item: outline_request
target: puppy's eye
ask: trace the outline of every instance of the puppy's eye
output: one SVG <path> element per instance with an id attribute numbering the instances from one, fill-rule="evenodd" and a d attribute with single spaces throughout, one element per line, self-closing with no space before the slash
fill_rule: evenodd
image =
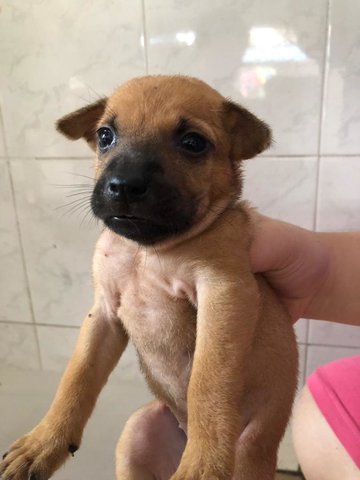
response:
<path id="1" fill-rule="evenodd" d="M 97 130 L 98 144 L 100 150 L 103 151 L 107 150 L 110 146 L 112 146 L 115 141 L 115 133 L 112 128 L 108 127 L 102 127 Z"/>
<path id="2" fill-rule="evenodd" d="M 190 133 L 185 134 L 180 141 L 180 146 L 183 150 L 192 155 L 197 156 L 206 153 L 210 145 L 207 139 L 201 135 L 197 133 L 193 132 L 188 132 Z"/>

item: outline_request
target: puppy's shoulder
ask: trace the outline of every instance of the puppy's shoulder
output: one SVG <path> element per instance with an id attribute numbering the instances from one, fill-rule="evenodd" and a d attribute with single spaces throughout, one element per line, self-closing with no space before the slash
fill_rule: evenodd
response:
<path id="1" fill-rule="evenodd" d="M 197 269 L 220 268 L 220 270 L 235 270 L 238 275 L 240 271 L 249 269 L 249 252 L 252 236 L 252 211 L 249 205 L 245 202 L 240 202 L 224 211 L 208 229 L 201 234 L 189 245 L 193 260 L 193 267 Z"/>
<path id="2" fill-rule="evenodd" d="M 253 216 L 253 208 L 245 201 L 239 201 L 220 215 L 209 232 L 209 241 L 222 246 L 225 248 L 232 248 L 248 250 L 251 242 L 253 229 L 253 224 L 252 220 Z"/>

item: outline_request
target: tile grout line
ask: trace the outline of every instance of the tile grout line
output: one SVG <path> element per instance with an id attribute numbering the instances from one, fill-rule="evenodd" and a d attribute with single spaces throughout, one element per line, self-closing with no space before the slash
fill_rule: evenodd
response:
<path id="1" fill-rule="evenodd" d="M 325 103 L 327 92 L 328 77 L 329 73 L 330 55 L 331 26 L 330 22 L 331 16 L 331 0 L 328 0 L 327 5 L 325 39 L 325 48 L 323 61 L 322 82 L 320 109 L 319 129 L 318 142 L 316 182 L 315 207 L 315 211 L 313 228 L 315 232 L 318 227 L 319 205 L 319 199 L 322 157 L 323 138 L 324 128 L 324 124 L 326 113 L 326 108 Z"/>
<path id="2" fill-rule="evenodd" d="M 298 345 L 325 348 L 331 347 L 332 348 L 345 348 L 350 350 L 359 351 L 359 346 L 352 346 L 340 344 L 328 343 L 327 344 L 314 342 L 307 343 L 305 342 L 298 342 L 297 341 Z M 38 327 L 42 327 L 57 328 L 64 329 L 79 330 L 81 327 L 81 325 L 68 325 L 54 324 L 38 323 L 34 323 Z M 13 325 L 23 325 L 27 326 L 34 325 L 31 323 L 18 321 L 10 322 L 6 320 L 0 320 L 0 324 Z"/>
<path id="3" fill-rule="evenodd" d="M 50 327 L 70 329 L 75 330 L 79 330 L 81 326 L 67 325 L 56 324 L 52 324 L 40 323 L 34 322 L 34 325 L 38 327 Z M 0 320 L 0 324 L 21 325 L 33 325 L 33 323 L 31 323 L 19 321 L 10 322 L 6 320 Z"/>
<path id="4" fill-rule="evenodd" d="M 31 161 L 56 161 L 61 160 L 84 161 L 93 161 L 95 157 L 90 157 L 82 156 L 84 157 L 64 156 L 35 156 L 30 157 L 22 156 L 0 156 L 0 160 L 8 160 Z M 257 159 L 291 159 L 301 159 L 318 158 L 319 153 L 310 154 L 267 154 L 259 156 L 251 160 L 251 162 Z M 321 158 L 336 158 L 347 159 L 360 158 L 360 151 L 359 153 L 343 154 L 321 154 Z"/>
<path id="5" fill-rule="evenodd" d="M 8 156 L 8 147 L 5 134 L 4 122 L 3 118 L 2 109 L 0 109 L 0 128 L 2 132 L 3 137 L 5 154 L 7 155 L 6 160 L 7 167 L 10 184 L 11 192 L 12 199 L 16 218 L 16 228 L 19 241 L 21 261 L 23 268 L 25 278 L 27 295 L 29 303 L 30 313 L 32 322 L 31 324 L 34 330 L 37 353 L 40 369 L 43 370 L 43 367 L 40 350 L 40 343 L 37 329 L 35 320 L 35 316 L 32 297 L 30 287 L 29 276 L 26 264 L 24 246 L 20 226 L 17 203 L 16 199 L 13 175 L 12 172 L 10 159 Z M 17 323 L 16 321 L 11 323 Z"/>
<path id="6" fill-rule="evenodd" d="M 24 156 L 12 156 L 8 155 L 7 157 L 1 157 L 0 155 L 0 159 L 6 159 L 24 161 L 42 161 L 46 160 L 55 161 L 61 160 L 82 161 L 93 161 L 95 157 L 85 156 L 81 156 L 77 157 L 71 156 L 28 156 L 30 157 Z"/>
<path id="7" fill-rule="evenodd" d="M 150 74 L 149 73 L 148 51 L 148 39 L 146 21 L 146 17 L 145 0 L 141 0 L 142 8 L 142 19 L 143 29 L 144 47 L 145 67 L 146 75 Z"/>
<path id="8" fill-rule="evenodd" d="M 323 61 L 323 66 L 321 80 L 320 118 L 319 119 L 318 142 L 317 155 L 315 193 L 314 217 L 313 222 L 313 230 L 316 231 L 318 226 L 319 204 L 320 181 L 321 167 L 321 159 L 323 136 L 323 126 L 325 118 L 325 99 L 327 91 L 327 82 L 329 70 L 330 41 L 331 29 L 330 21 L 331 15 L 331 0 L 327 0 L 327 6 L 325 24 L 325 39 Z M 304 353 L 304 381 L 306 384 L 306 373 L 308 361 L 308 353 L 310 330 L 310 321 L 308 318 L 306 329 L 306 333 L 305 337 L 306 343 L 306 347 Z"/>

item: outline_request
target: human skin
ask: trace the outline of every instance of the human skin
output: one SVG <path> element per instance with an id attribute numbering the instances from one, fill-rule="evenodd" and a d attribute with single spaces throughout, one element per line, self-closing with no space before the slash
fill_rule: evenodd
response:
<path id="1" fill-rule="evenodd" d="M 318 319 L 356 325 L 360 324 L 360 232 L 326 233 L 314 232 L 255 213 L 254 218 L 254 227 L 255 231 L 250 253 L 252 268 L 255 273 L 262 273 L 280 297 L 294 321 L 300 318 Z"/>

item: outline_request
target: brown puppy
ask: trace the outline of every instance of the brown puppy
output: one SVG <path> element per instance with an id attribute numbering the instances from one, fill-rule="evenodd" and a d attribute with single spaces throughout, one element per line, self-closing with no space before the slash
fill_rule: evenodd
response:
<path id="1" fill-rule="evenodd" d="M 291 320 L 263 279 L 252 275 L 247 255 L 252 233 L 252 211 L 239 198 L 242 186 L 240 160 L 253 157 L 271 144 L 271 133 L 266 125 L 242 107 L 229 102 L 217 92 L 199 80 L 185 77 L 150 76 L 132 80 L 120 88 L 110 97 L 73 113 L 59 121 L 57 129 L 71 139 L 85 138 L 96 153 L 96 183 L 92 198 L 93 212 L 107 225 L 96 246 L 93 266 L 95 294 L 94 305 L 85 319 L 76 349 L 64 375 L 50 410 L 35 429 L 12 445 L 0 467 L 3 480 L 46 480 L 79 447 L 83 430 L 103 386 L 130 340 L 135 346 L 148 383 L 158 400 L 137 412 L 129 420 L 120 439 L 117 451 L 117 480 L 196 480 L 203 479 L 270 480 L 274 478 L 278 446 L 290 414 L 297 378 L 297 354 Z"/>

